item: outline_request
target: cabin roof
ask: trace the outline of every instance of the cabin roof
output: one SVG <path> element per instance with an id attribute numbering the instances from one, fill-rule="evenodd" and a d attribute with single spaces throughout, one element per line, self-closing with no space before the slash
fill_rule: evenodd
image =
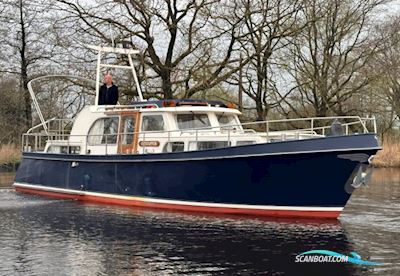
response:
<path id="1" fill-rule="evenodd" d="M 234 108 L 235 106 L 234 104 L 230 103 L 225 103 L 221 101 L 209 101 L 205 100 L 187 99 L 164 99 L 160 100 L 152 100 L 148 101 L 132 102 L 131 105 L 134 106 L 139 105 L 137 106 L 148 105 L 153 105 L 161 108 L 162 107 L 186 106 L 210 106 L 215 107 Z"/>
<path id="2" fill-rule="evenodd" d="M 166 99 L 164 100 L 156 100 L 133 102 L 128 105 L 111 105 L 113 106 L 102 105 L 92 106 L 92 112 L 102 112 L 111 113 L 120 111 L 139 110 L 142 112 L 157 112 L 161 111 L 176 112 L 191 112 L 189 111 L 198 112 L 224 112 L 228 113 L 241 114 L 241 112 L 235 108 L 237 106 L 232 103 L 225 103 L 221 101 L 191 100 L 172 100 Z"/>

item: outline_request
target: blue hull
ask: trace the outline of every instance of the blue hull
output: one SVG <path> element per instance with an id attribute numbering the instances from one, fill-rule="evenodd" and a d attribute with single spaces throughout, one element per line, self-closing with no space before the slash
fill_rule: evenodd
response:
<path id="1" fill-rule="evenodd" d="M 85 191 L 115 195 L 142 197 L 148 199 L 162 199 L 195 202 L 266 206 L 335 207 L 344 207 L 353 191 L 351 184 L 360 163 L 366 163 L 369 156 L 374 155 L 379 148 L 375 134 L 357 135 L 270 143 L 190 152 L 143 155 L 111 155 L 105 156 L 32 153 L 24 153 L 22 162 L 17 172 L 15 183 L 36 185 L 42 187 L 50 187 L 76 191 Z"/>

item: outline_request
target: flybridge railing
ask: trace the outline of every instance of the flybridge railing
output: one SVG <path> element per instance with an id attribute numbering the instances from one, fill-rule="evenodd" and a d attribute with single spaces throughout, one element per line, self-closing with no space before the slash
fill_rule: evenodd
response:
<path id="1" fill-rule="evenodd" d="M 161 139 L 166 143 L 185 140 L 191 142 L 211 141 L 216 142 L 226 142 L 225 146 L 232 146 L 232 138 L 247 138 L 248 141 L 261 142 L 271 142 L 304 139 L 322 137 L 326 135 L 346 135 L 372 132 L 376 133 L 377 129 L 375 118 L 362 118 L 358 116 L 347 116 L 343 117 L 324 117 L 272 120 L 214 127 L 209 127 L 163 131 L 151 131 L 131 132 L 104 134 L 70 135 L 68 130 L 72 120 L 66 119 L 51 119 L 46 122 L 49 132 L 48 134 L 41 132 L 32 133 L 32 131 L 40 128 L 41 124 L 30 129 L 22 138 L 23 151 L 43 151 L 48 141 L 55 146 L 61 146 L 66 148 L 64 153 L 76 153 L 76 147 L 85 147 L 84 153 L 88 153 L 88 147 L 97 146 L 104 146 L 104 154 L 110 154 L 109 150 L 112 146 L 115 152 L 115 145 L 122 146 L 121 140 L 129 136 L 133 140 L 136 135 L 138 139 L 138 144 L 142 151 L 135 152 L 138 153 L 145 153 L 146 146 L 141 146 L 140 143 L 151 142 L 155 142 L 155 139 Z M 348 121 L 339 124 L 342 133 L 331 133 L 332 123 L 340 121 Z M 96 138 L 100 138 L 101 143 L 95 144 L 89 141 Z M 320 121 L 326 122 L 331 124 L 322 127 Z M 279 127 L 279 125 L 289 125 L 292 129 Z M 296 124 L 302 124 L 302 128 L 296 128 Z M 52 123 L 58 126 L 51 128 Z"/>

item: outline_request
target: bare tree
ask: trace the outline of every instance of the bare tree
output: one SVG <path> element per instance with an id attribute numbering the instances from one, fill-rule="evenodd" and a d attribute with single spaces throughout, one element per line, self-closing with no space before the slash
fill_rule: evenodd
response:
<path id="1" fill-rule="evenodd" d="M 0 105 L 0 123 L 2 130 L 0 133 L 0 144 L 10 143 L 14 143 L 18 144 L 20 139 L 21 129 L 23 126 L 18 118 L 19 118 L 21 113 L 24 111 L 24 107 L 21 103 L 23 98 L 19 91 L 19 80 L 14 77 L 10 76 L 8 77 L 4 77 L 0 79 L 0 98 L 2 99 L 2 103 Z"/>
<path id="2" fill-rule="evenodd" d="M 278 0 L 266 1 L 258 0 L 254 1 L 244 0 L 239 1 L 239 9 L 235 13 L 237 20 L 243 18 L 242 26 L 246 35 L 239 40 L 241 44 L 244 56 L 250 60 L 244 64 L 242 76 L 235 75 L 231 84 L 242 86 L 243 92 L 249 96 L 255 103 L 258 120 L 264 120 L 270 110 L 278 105 L 287 95 L 291 91 L 280 94 L 280 89 L 277 81 L 281 65 L 278 58 L 280 50 L 286 47 L 289 39 L 301 30 L 303 26 L 297 22 L 301 11 L 301 1 Z"/>
<path id="3" fill-rule="evenodd" d="M 400 17 L 398 16 L 393 18 L 388 22 L 377 28 L 377 33 L 380 34 L 379 43 L 381 49 L 374 58 L 374 62 L 371 64 L 374 70 L 377 74 L 380 85 L 375 88 L 387 96 L 389 102 L 396 116 L 400 116 Z"/>
<path id="4" fill-rule="evenodd" d="M 4 57 L 0 62 L 1 66 L 0 73 L 15 75 L 20 79 L 20 92 L 23 96 L 24 108 L 23 117 L 25 128 L 29 128 L 32 124 L 32 116 L 31 101 L 27 86 L 31 76 L 39 73 L 42 68 L 46 66 L 53 55 L 54 46 L 49 45 L 46 35 L 51 24 L 45 20 L 44 15 L 50 3 L 45 1 L 37 1 L 33 3 L 29 1 L 21 0 L 7 0 L 2 2 L 1 7 L 3 11 L 0 16 L 1 29 L 3 34 L 0 39 L 0 43 Z"/>
<path id="5" fill-rule="evenodd" d="M 170 0 L 146 1 L 133 0 L 129 1 L 93 1 L 88 3 L 81 1 L 58 0 L 58 8 L 64 15 L 60 23 L 65 26 L 74 21 L 74 31 L 82 40 L 91 41 L 96 38 L 98 43 L 106 43 L 110 45 L 113 41 L 119 41 L 128 40 L 144 51 L 143 61 L 149 70 L 144 69 L 148 75 L 147 86 L 151 86 L 155 90 L 152 95 L 170 98 L 177 94 L 187 97 L 191 97 L 198 92 L 215 86 L 229 77 L 232 73 L 237 71 L 238 55 L 238 49 L 237 40 L 241 34 L 239 28 L 240 18 L 235 21 L 227 20 L 225 14 L 227 10 L 231 11 L 235 9 L 236 4 L 229 1 L 203 0 L 178 1 Z"/>
<path id="6" fill-rule="evenodd" d="M 295 89 L 297 93 L 293 95 L 292 102 L 285 101 L 286 106 L 298 115 L 302 115 L 300 110 L 313 113 L 307 115 L 325 116 L 329 114 L 343 115 L 354 112 L 345 103 L 366 87 L 370 81 L 367 75 L 362 75 L 361 72 L 377 50 L 377 46 L 369 39 L 372 32 L 370 19 L 373 12 L 385 0 L 366 0 L 346 1 L 332 0 L 328 1 L 318 0 L 306 0 L 303 6 L 304 16 L 303 20 L 308 23 L 306 27 L 294 40 L 288 52 L 289 62 L 288 72 L 293 78 L 295 82 Z"/>
<path id="7" fill-rule="evenodd" d="M 397 16 L 388 18 L 382 23 L 375 27 L 374 39 L 379 46 L 378 50 L 363 72 L 364 75 L 368 75 L 371 80 L 368 86 L 365 90 L 361 99 L 360 112 L 372 114 L 378 117 L 380 126 L 383 133 L 389 130 L 393 127 L 394 122 L 400 119 L 400 30 L 400 16 Z"/>

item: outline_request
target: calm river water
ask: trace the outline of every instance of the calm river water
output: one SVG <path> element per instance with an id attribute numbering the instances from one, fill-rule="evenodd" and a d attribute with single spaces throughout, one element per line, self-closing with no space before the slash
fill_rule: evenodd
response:
<path id="1" fill-rule="evenodd" d="M 371 187 L 357 189 L 339 221 L 322 221 L 286 220 L 199 215 L 127 208 L 47 199 L 39 197 L 16 194 L 12 189 L 0 189 L 0 275 L 174 275 L 179 274 L 202 275 L 348 275 L 400 275 L 400 170 L 374 170 Z M 385 263 L 378 266 L 364 266 L 345 263 L 295 263 L 295 255 L 313 249 L 333 250 L 348 255 L 353 251 L 361 255 L 362 259 Z M 0 173 L 0 186 L 9 185 L 14 174 Z"/>

